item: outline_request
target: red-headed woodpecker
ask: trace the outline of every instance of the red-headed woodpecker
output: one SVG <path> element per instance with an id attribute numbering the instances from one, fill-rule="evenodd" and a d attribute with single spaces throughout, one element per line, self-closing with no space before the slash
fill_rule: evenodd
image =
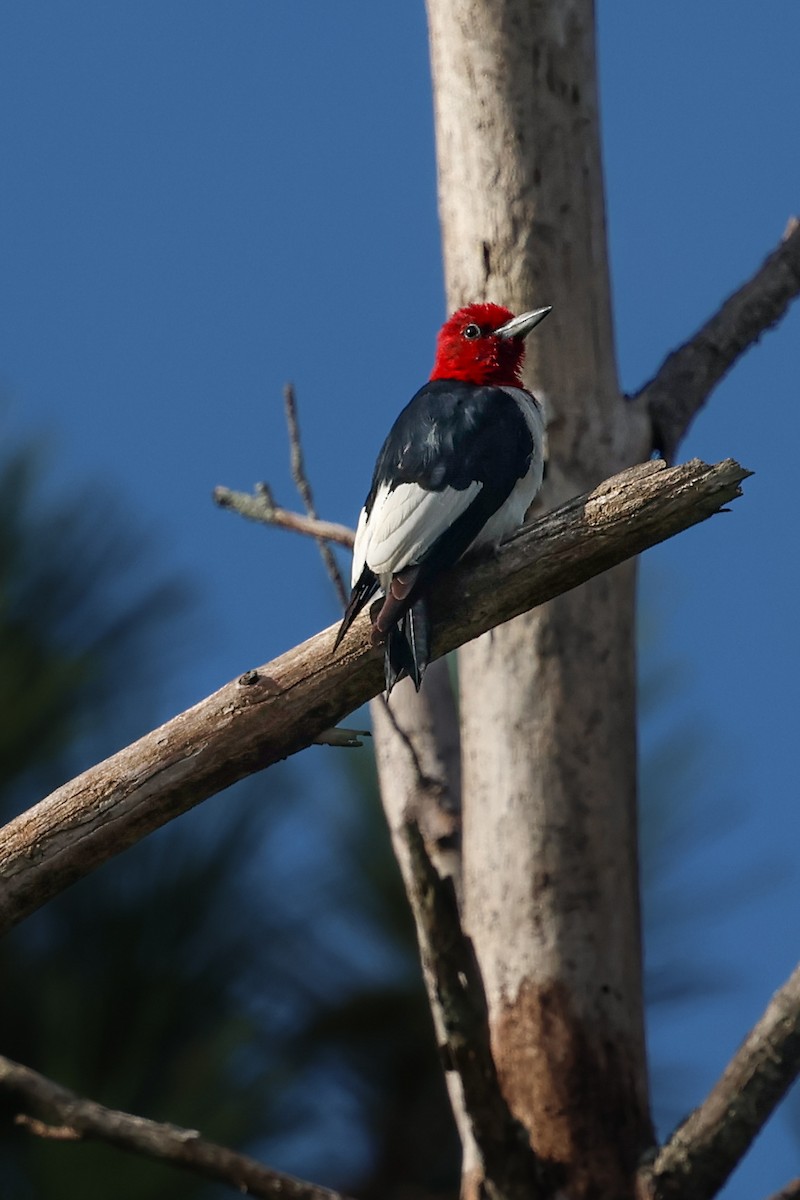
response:
<path id="1" fill-rule="evenodd" d="M 508 309 L 490 303 L 469 305 L 453 314 L 440 330 L 432 376 L 397 418 L 381 450 L 355 535 L 351 596 L 333 648 L 337 648 L 354 618 L 380 589 L 384 601 L 374 620 L 374 640 L 385 641 L 385 678 L 387 693 L 398 679 L 408 674 L 418 690 L 430 656 L 430 632 L 425 597 L 432 581 L 474 546 L 496 546 L 520 525 L 543 480 L 545 431 L 542 411 L 535 397 L 523 387 L 521 376 L 527 334 L 551 311 L 550 306 L 515 316 Z"/>

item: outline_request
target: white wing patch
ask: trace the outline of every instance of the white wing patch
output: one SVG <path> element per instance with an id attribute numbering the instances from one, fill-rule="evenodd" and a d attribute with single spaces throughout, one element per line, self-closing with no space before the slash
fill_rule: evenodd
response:
<path id="1" fill-rule="evenodd" d="M 353 565 L 353 585 L 358 580 L 365 565 L 385 584 L 391 575 L 417 562 L 432 545 L 470 505 L 483 485 L 475 481 L 465 489 L 444 488 L 440 491 L 430 491 L 412 483 L 401 484 L 391 490 L 385 483 L 378 489 L 369 517 L 362 509 L 355 538 Z"/>
<path id="2" fill-rule="evenodd" d="M 361 508 L 354 540 L 351 574 L 351 587 L 355 587 L 363 571 L 365 565 L 367 513 L 365 508 Z"/>

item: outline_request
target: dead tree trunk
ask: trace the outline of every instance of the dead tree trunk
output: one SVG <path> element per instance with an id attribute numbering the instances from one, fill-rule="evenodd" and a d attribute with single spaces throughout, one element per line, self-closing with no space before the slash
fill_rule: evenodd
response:
<path id="1" fill-rule="evenodd" d="M 478 640 L 460 652 L 465 918 L 483 975 L 489 1006 L 494 1053 L 506 1098 L 529 1132 L 538 1157 L 560 1165 L 570 1195 L 629 1193 L 636 1160 L 651 1140 L 643 1027 L 637 863 L 634 606 L 635 570 L 626 565 Z M 440 211 L 449 307 L 486 298 L 519 311 L 546 303 L 555 306 L 548 326 L 529 340 L 527 383 L 547 407 L 550 460 L 544 503 L 548 508 L 632 461 L 633 421 L 620 394 L 614 353 L 600 150 L 592 0 L 427 0 L 435 97 Z"/>

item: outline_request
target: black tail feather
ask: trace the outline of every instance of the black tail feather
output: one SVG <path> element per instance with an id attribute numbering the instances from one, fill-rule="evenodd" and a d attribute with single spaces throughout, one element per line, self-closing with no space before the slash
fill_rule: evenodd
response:
<path id="1" fill-rule="evenodd" d="M 414 668 L 412 676 L 417 691 L 419 690 L 425 670 L 430 660 L 431 648 L 431 632 L 426 600 L 421 596 L 411 607 L 404 620 L 404 631 L 409 642 Z"/>
<path id="2" fill-rule="evenodd" d="M 418 597 L 401 615 L 396 615 L 417 580 L 419 568 L 413 568 L 404 576 L 397 577 L 405 592 L 397 597 L 391 588 L 376 623 L 376 635 L 379 639 L 383 631 L 386 639 L 384 662 L 385 686 L 388 694 L 398 680 L 409 676 L 418 692 L 430 658 L 431 645 L 430 624 L 426 602 L 423 596 Z M 333 651 L 337 649 L 354 620 L 379 589 L 378 579 L 369 568 L 365 567 L 353 590 L 335 639 Z M 393 622 L 386 631 L 385 626 L 389 621 Z"/>
<path id="3" fill-rule="evenodd" d="M 402 617 L 397 625 L 387 632 L 384 666 L 386 691 L 390 693 L 395 683 L 406 676 L 411 678 L 417 691 L 419 691 L 431 654 L 430 625 L 425 598 L 420 596 Z"/>
<path id="4" fill-rule="evenodd" d="M 408 673 L 408 645 L 399 627 L 394 627 L 387 633 L 384 654 L 384 672 L 385 690 L 388 696 L 391 692 L 394 684 Z"/>

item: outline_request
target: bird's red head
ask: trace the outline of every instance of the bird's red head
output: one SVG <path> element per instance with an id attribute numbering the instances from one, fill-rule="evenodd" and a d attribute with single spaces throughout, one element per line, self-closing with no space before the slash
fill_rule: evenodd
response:
<path id="1" fill-rule="evenodd" d="M 543 308 L 517 317 L 508 309 L 492 303 L 474 303 L 456 311 L 441 328 L 438 338 L 435 361 L 431 379 L 454 379 L 481 385 L 522 386 L 521 373 L 525 352 L 525 335 L 550 312 L 550 308 Z"/>

